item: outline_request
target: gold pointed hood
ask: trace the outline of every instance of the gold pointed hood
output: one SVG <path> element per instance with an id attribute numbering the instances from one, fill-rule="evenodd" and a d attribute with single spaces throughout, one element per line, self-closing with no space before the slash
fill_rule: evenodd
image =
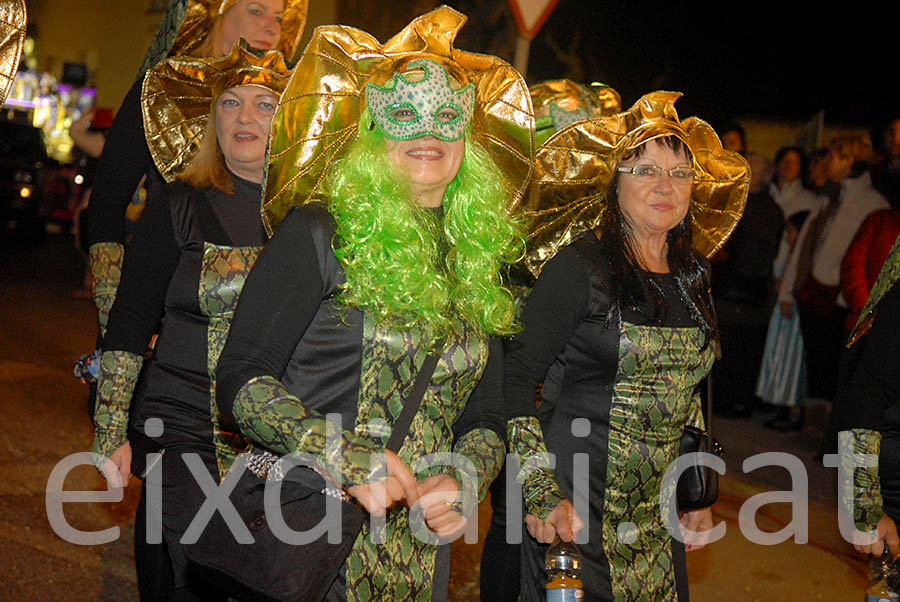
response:
<path id="1" fill-rule="evenodd" d="M 695 116 L 680 121 L 674 106 L 681 93 L 660 91 L 644 95 L 629 110 L 613 115 L 579 121 L 553 134 L 537 151 L 534 184 L 538 189 L 522 199 L 515 209 L 522 212 L 529 221 L 528 248 L 523 264 L 536 276 L 546 261 L 584 232 L 597 228 L 606 209 L 606 194 L 618 164 L 629 151 L 652 139 L 672 135 L 685 143 L 693 155 L 693 168 L 698 174 L 694 180 L 691 196 L 692 235 L 694 248 L 708 257 L 715 253 L 728 239 L 742 216 L 749 188 L 750 168 L 743 156 L 723 149 L 719 137 L 709 124 Z"/>
<path id="2" fill-rule="evenodd" d="M 161 175 L 169 182 L 188 164 L 198 148 L 213 103 L 224 90 L 235 86 L 254 85 L 268 89 L 280 96 L 286 85 L 289 73 L 281 53 L 276 50 L 264 52 L 253 50 L 243 41 L 237 42 L 229 55 L 213 58 L 200 58 L 180 56 L 167 59 L 149 71 L 144 81 L 141 100 L 146 140 L 155 163 Z"/>
<path id="3" fill-rule="evenodd" d="M 26 7 L 23 0 L 0 0 L 0 106 L 8 95 L 12 87 L 17 72 L 22 50 L 26 35 Z"/>
<path id="4" fill-rule="evenodd" d="M 313 200 L 328 169 L 357 135 L 357 125 L 365 105 L 365 88 L 367 83 L 383 84 L 397 71 L 416 58 L 426 58 L 437 62 L 462 84 L 471 82 L 475 87 L 475 106 L 469 134 L 485 148 L 505 176 L 512 206 L 527 186 L 533 165 L 533 140 L 534 118 L 527 86 L 515 69 L 497 57 L 458 50 L 452 44 L 467 18 L 447 6 L 442 6 L 416 19 L 383 45 L 367 32 L 344 26 L 322 26 L 317 28 L 292 75 L 274 118 L 264 185 L 263 219 L 269 234 L 292 207 Z"/>
<path id="5" fill-rule="evenodd" d="M 168 57 L 190 54 L 205 39 L 216 16 L 223 14 L 240 0 L 171 0 L 158 29 L 157 33 L 146 54 L 138 75 L 139 79 L 150 69 Z M 281 51 L 288 64 L 293 64 L 302 50 L 299 45 L 305 26 L 308 8 L 308 0 L 285 0 L 280 43 L 276 49 Z"/>

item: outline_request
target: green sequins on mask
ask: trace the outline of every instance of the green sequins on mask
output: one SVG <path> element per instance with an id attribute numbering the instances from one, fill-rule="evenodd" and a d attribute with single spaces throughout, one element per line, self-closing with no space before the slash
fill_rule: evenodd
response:
<path id="1" fill-rule="evenodd" d="M 430 135 L 445 141 L 455 141 L 462 138 L 472 118 L 475 96 L 475 87 L 470 83 L 455 92 L 451 87 L 449 75 L 442 65 L 430 59 L 419 59 L 409 62 L 406 69 L 421 69 L 424 74 L 422 81 L 411 82 L 399 72 L 383 87 L 367 83 L 366 94 L 368 107 L 376 123 L 387 137 L 396 140 L 407 140 Z"/>
<path id="2" fill-rule="evenodd" d="M 575 122 L 587 119 L 591 116 L 585 108 L 579 106 L 573 111 L 568 111 L 552 102 L 549 107 L 552 124 L 556 131 L 560 130 Z"/>

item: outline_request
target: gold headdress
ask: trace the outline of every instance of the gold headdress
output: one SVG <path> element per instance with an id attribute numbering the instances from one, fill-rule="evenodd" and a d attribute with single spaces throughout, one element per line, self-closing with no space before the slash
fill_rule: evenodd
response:
<path id="1" fill-rule="evenodd" d="M 190 0 L 187 10 L 169 55 L 189 54 L 206 36 L 215 17 L 223 14 L 242 0 Z M 293 62 L 296 58 L 295 54 L 299 54 L 299 41 L 304 29 L 308 10 L 308 0 L 285 0 L 280 41 L 276 50 L 280 50 L 288 62 Z"/>
<path id="2" fill-rule="evenodd" d="M 556 131 L 580 119 L 604 116 L 620 112 L 622 108 L 621 95 L 612 87 L 601 84 L 584 85 L 568 79 L 546 80 L 529 88 L 536 119 L 536 144 L 540 145 Z M 556 116 L 563 116 L 562 123 Z"/>
<path id="3" fill-rule="evenodd" d="M 609 116 L 575 122 L 552 136 L 537 150 L 534 183 L 538 190 L 524 199 L 515 209 L 522 212 L 530 221 L 527 253 L 523 263 L 536 276 L 546 261 L 584 232 L 597 228 L 606 208 L 606 195 L 617 165 L 629 151 L 652 139 L 672 135 L 684 142 L 693 154 L 693 167 L 698 173 L 692 187 L 691 210 L 694 248 L 709 257 L 718 250 L 730 236 L 742 215 L 748 192 L 750 169 L 745 159 L 736 153 L 724 150 L 716 133 L 707 123 L 694 117 L 680 121 L 673 103 L 682 95 L 676 92 L 654 92 L 645 95 L 627 111 Z"/>
<path id="4" fill-rule="evenodd" d="M 26 8 L 23 0 L 0 0 L 0 105 L 5 100 L 11 89 L 16 75 L 23 45 L 26 35 Z"/>
<path id="5" fill-rule="evenodd" d="M 469 134 L 485 147 L 504 175 L 510 190 L 510 204 L 514 204 L 527 186 L 533 165 L 533 134 L 534 120 L 527 88 L 518 72 L 499 58 L 457 50 L 452 43 L 467 17 L 453 9 L 443 6 L 417 18 L 383 45 L 366 32 L 345 26 L 323 26 L 316 29 L 288 84 L 274 119 L 269 149 L 269 162 L 264 182 L 265 195 L 263 219 L 270 234 L 291 208 L 315 198 L 323 177 L 334 160 L 340 157 L 347 144 L 356 137 L 358 120 L 366 105 L 364 94 L 367 83 L 382 84 L 413 59 L 426 58 L 439 63 L 461 84 L 473 83 L 475 90 L 475 105 Z"/>
<path id="6" fill-rule="evenodd" d="M 159 27 L 157 33 L 146 54 L 138 75 L 139 79 L 150 69 L 167 57 L 189 54 L 205 39 L 216 16 L 223 14 L 240 0 L 171 0 Z M 301 50 L 299 43 L 305 27 L 309 0 L 285 0 L 280 41 L 277 50 L 281 51 L 287 62 L 291 64 L 295 61 Z"/>
<path id="7" fill-rule="evenodd" d="M 226 89 L 237 86 L 252 85 L 267 88 L 279 96 L 287 83 L 289 72 L 280 51 L 256 52 L 244 42 L 238 42 L 227 56 L 214 58 L 174 57 L 162 62 L 148 72 L 143 85 L 141 102 L 147 143 L 158 170 L 170 182 L 190 161 L 199 146 L 201 136 L 206 126 L 213 102 Z"/>

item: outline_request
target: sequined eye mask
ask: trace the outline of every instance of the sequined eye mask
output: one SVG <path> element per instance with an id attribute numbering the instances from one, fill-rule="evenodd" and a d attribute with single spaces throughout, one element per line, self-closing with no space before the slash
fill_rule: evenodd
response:
<path id="1" fill-rule="evenodd" d="M 551 120 L 554 129 L 558 131 L 571 124 L 589 118 L 591 114 L 584 108 L 579 106 L 575 110 L 570 112 L 559 106 L 555 103 L 551 103 L 549 107 Z"/>
<path id="2" fill-rule="evenodd" d="M 407 64 L 407 69 L 419 69 L 425 74 L 421 81 L 411 82 L 399 72 L 383 87 L 373 84 L 367 84 L 366 89 L 367 106 L 375 122 L 387 137 L 396 140 L 407 140 L 430 135 L 445 141 L 455 141 L 462 138 L 472 118 L 476 88 L 470 83 L 455 92 L 451 87 L 449 75 L 441 64 L 429 59 L 417 59 Z"/>

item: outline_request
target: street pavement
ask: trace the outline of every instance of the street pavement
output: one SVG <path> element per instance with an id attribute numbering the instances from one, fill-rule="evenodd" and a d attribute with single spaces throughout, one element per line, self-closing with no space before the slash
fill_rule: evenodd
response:
<path id="1" fill-rule="evenodd" d="M 0 424 L 0 600 L 55 601 L 125 601 L 137 599 L 131 529 L 140 486 L 134 479 L 119 503 L 64 503 L 65 521 L 77 530 L 96 531 L 118 526 L 119 536 L 105 545 L 76 545 L 65 540 L 48 520 L 46 486 L 55 467 L 70 454 L 89 451 L 93 432 L 86 411 L 87 388 L 71 375 L 74 360 L 94 347 L 95 315 L 91 302 L 71 295 L 80 285 L 82 263 L 69 238 L 57 233 L 41 244 L 24 246 L 0 240 L 0 401 L 4 418 Z M 822 600 L 854 602 L 864 600 L 865 563 L 839 535 L 835 507 L 837 470 L 823 467 L 816 454 L 827 410 L 817 405 L 807 428 L 797 433 L 775 433 L 762 427 L 763 417 L 735 420 L 716 419 L 717 436 L 726 448 L 727 474 L 721 478 L 721 496 L 714 508 L 715 521 L 726 524 L 725 538 L 687 556 L 693 602 Z M 743 461 L 762 452 L 782 451 L 798 458 L 809 481 L 808 542 L 759 546 L 741 533 L 740 509 L 748 499 L 763 492 L 791 490 L 791 479 L 787 469 L 769 466 L 745 473 Z M 477 601 L 480 544 L 472 545 L 454 542 L 450 600 Z M 762 531 L 777 532 L 795 518 L 788 503 L 774 503 L 761 507 L 754 522 Z M 90 466 L 80 466 L 67 473 L 64 489 L 102 492 L 106 484 Z M 480 505 L 479 522 L 483 536 L 489 516 L 489 504 Z"/>

